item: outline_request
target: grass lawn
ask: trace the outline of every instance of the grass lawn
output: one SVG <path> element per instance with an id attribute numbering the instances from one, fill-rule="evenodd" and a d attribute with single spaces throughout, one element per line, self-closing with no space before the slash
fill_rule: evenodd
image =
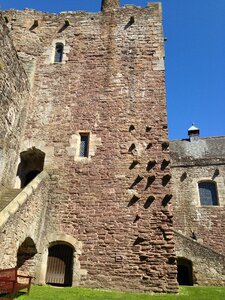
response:
<path id="1" fill-rule="evenodd" d="M 185 299 L 194 300 L 225 300 L 225 287 L 180 287 L 180 292 L 178 295 L 170 294 L 167 295 L 163 294 L 148 294 L 120 292 L 100 290 L 96 289 L 76 288 L 56 288 L 49 286 L 32 286 L 30 295 L 28 296 L 21 293 L 17 296 L 17 300 L 181 300 L 187 300 Z"/>

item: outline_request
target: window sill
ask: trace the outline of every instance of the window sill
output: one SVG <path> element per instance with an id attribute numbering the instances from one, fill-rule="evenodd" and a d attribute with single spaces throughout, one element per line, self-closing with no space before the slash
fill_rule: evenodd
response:
<path id="1" fill-rule="evenodd" d="M 75 160 L 75 162 L 80 162 L 87 163 L 91 161 L 91 157 L 77 157 Z"/>

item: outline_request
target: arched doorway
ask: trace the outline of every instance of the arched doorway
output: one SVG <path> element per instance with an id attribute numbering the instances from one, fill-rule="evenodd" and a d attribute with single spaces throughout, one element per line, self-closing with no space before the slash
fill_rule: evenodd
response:
<path id="1" fill-rule="evenodd" d="M 192 263 L 190 260 L 183 258 L 178 258 L 177 261 L 177 267 L 178 271 L 177 278 L 179 285 L 183 285 L 192 286 L 193 284 L 193 276 Z"/>
<path id="2" fill-rule="evenodd" d="M 18 175 L 21 181 L 21 188 L 23 188 L 28 184 L 42 171 L 43 171 L 44 165 L 45 153 L 38 149 L 34 147 L 33 147 L 25 151 L 24 151 L 20 153 L 20 157 L 21 161 L 18 167 L 17 175 Z"/>
<path id="3" fill-rule="evenodd" d="M 73 253 L 74 251 L 72 247 L 66 244 L 58 244 L 51 246 L 48 251 L 48 261 L 47 265 L 46 282 L 48 284 L 56 286 L 72 286 L 73 268 Z"/>
<path id="4" fill-rule="evenodd" d="M 24 271 L 28 272 L 30 275 L 30 272 L 35 265 L 34 257 L 37 253 L 37 250 L 33 240 L 29 237 L 27 237 L 24 241 L 19 247 L 17 253 L 17 267 Z"/>

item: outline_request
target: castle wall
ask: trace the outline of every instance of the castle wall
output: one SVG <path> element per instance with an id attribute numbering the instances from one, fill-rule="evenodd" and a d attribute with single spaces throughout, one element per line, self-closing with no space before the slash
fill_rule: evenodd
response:
<path id="1" fill-rule="evenodd" d="M 225 259 L 224 255 L 221 255 L 209 248 L 196 241 L 194 241 L 190 238 L 186 237 L 179 233 L 175 233 L 175 245 L 176 253 L 178 258 L 183 258 L 187 259 L 192 262 L 193 268 L 193 283 L 202 286 L 224 286 L 225 282 L 224 267 L 225 269 Z"/>
<path id="2" fill-rule="evenodd" d="M 23 266 L 18 269 L 24 274 L 28 274 L 37 278 L 38 274 L 37 270 L 40 268 L 41 260 L 41 253 L 43 241 L 43 236 L 46 235 L 45 228 L 45 216 L 48 202 L 50 182 L 49 181 L 49 175 L 44 171 L 35 178 L 30 185 L 25 188 L 5 209 L 0 212 L 0 225 L 1 229 L 0 236 L 1 245 L 0 260 L 0 269 L 11 268 L 16 267 L 18 262 L 18 251 L 22 244 L 28 239 L 33 243 L 34 255 L 30 255 L 30 243 L 26 249 L 24 249 L 25 253 Z"/>
<path id="3" fill-rule="evenodd" d="M 224 145 L 225 141 L 224 137 L 216 137 L 214 138 L 200 139 L 196 141 L 171 141 L 170 145 L 172 162 L 172 169 L 174 204 L 174 228 L 190 238 L 193 231 L 196 235 L 198 241 L 220 253 L 225 255 L 225 239 L 224 235 L 225 221 L 225 184 L 224 180 L 225 176 Z M 219 205 L 201 205 L 198 184 L 201 181 L 213 181 L 216 185 Z"/>
<path id="4" fill-rule="evenodd" d="M 32 100 L 21 151 L 34 146 L 46 153 L 45 167 L 52 169 L 55 187 L 51 190 L 46 223 L 46 231 L 50 234 L 65 234 L 74 238 L 82 244 L 82 250 L 79 256 L 79 261 L 83 276 L 74 280 L 73 284 L 97 287 L 127 289 L 139 289 L 160 292 L 177 292 L 176 269 L 173 236 L 172 210 L 170 200 L 171 189 L 168 145 L 165 95 L 163 38 L 160 4 L 154 3 L 143 9 L 132 6 L 96 14 L 80 12 L 55 15 L 27 10 L 22 12 L 12 11 L 7 13 L 12 38 L 32 84 Z M 86 159 L 79 156 L 80 138 L 81 132 L 89 134 L 89 154 Z M 64 43 L 63 63 L 53 63 L 56 42 Z M 35 19 L 37 26 L 33 27 Z"/>
<path id="5" fill-rule="evenodd" d="M 0 108 L 0 184 L 13 187 L 17 169 L 17 163 L 19 152 L 20 142 L 24 126 L 26 112 L 25 105 L 29 97 L 29 87 L 27 77 L 21 64 L 18 59 L 17 53 L 9 36 L 9 31 L 2 16 L 0 16 L 0 45 L 1 49 L 0 54 L 0 86 L 1 94 L 0 99 L 1 103 Z"/>

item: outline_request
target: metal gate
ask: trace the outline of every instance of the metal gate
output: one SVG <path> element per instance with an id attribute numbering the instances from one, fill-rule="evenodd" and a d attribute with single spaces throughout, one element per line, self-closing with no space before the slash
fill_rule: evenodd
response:
<path id="1" fill-rule="evenodd" d="M 71 286 L 72 284 L 72 280 L 73 258 L 73 250 L 70 246 L 62 244 L 57 244 L 57 245 L 50 247 L 49 250 L 47 269 L 46 278 L 46 283 L 49 284 L 57 286 Z"/>

